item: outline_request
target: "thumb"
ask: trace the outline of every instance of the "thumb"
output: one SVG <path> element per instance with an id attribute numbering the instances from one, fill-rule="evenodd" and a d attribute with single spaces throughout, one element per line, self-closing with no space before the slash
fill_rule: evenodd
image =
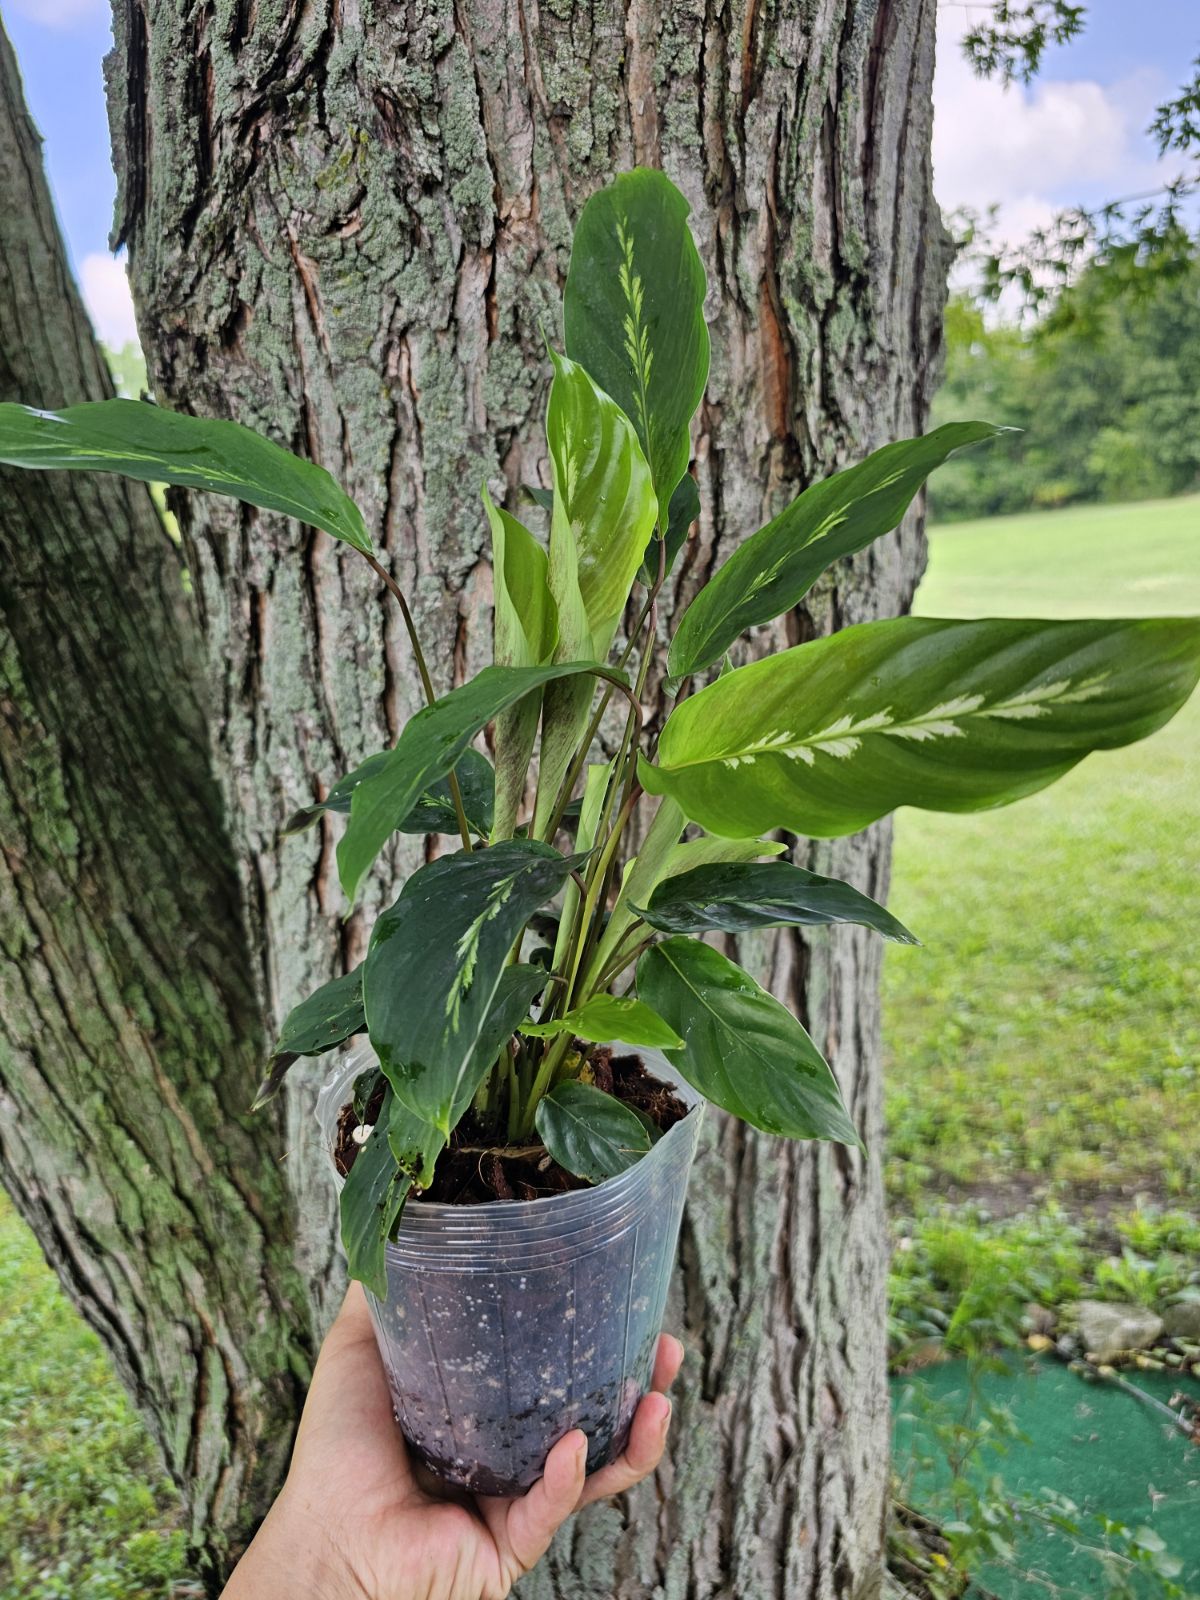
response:
<path id="1" fill-rule="evenodd" d="M 577 1429 L 564 1436 L 549 1452 L 542 1478 L 521 1498 L 512 1502 L 508 1507 L 505 1532 L 512 1558 L 522 1571 L 529 1571 L 545 1553 L 558 1529 L 576 1507 L 584 1487 L 588 1439 L 581 1430 Z"/>

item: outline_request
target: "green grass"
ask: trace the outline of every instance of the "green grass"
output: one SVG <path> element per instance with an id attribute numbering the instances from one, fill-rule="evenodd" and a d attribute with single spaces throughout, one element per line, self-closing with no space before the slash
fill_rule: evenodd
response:
<path id="1" fill-rule="evenodd" d="M 890 1187 L 894 1199 L 911 1204 L 933 1192 L 980 1198 L 997 1211 L 1047 1193 L 1078 1206 L 1110 1204 L 1140 1192 L 1169 1203 L 1191 1198 L 1200 1161 L 1200 948 L 1196 930 L 1200 868 L 1200 704 L 1193 702 L 1158 735 L 1131 749 L 1090 757 L 1053 788 L 1009 808 L 963 817 L 904 811 L 898 815 L 891 909 L 924 940 L 924 949 L 889 948 L 884 988 Z M 930 616 L 1200 614 L 1200 497 L 1009 518 L 935 529 L 917 609 Z"/>
<path id="2" fill-rule="evenodd" d="M 199 1590 L 174 1586 L 185 1579 L 187 1561 L 185 1536 L 175 1527 L 176 1503 L 142 1425 L 114 1375 L 98 1339 L 66 1301 L 30 1234 L 4 1198 L 0 1198 L 0 1505 L 0 1600 L 143 1600 Z"/>

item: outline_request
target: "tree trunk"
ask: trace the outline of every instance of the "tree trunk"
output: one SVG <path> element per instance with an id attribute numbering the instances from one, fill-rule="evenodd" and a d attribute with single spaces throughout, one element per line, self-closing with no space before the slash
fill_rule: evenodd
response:
<path id="1" fill-rule="evenodd" d="M 684 602 L 726 554 L 813 477 L 923 424 L 936 352 L 947 252 L 929 181 L 934 0 L 749 0 L 721 9 L 696 0 L 481 0 L 469 6 L 348 0 L 115 0 L 117 42 L 108 81 L 121 194 L 116 238 L 126 240 L 155 387 L 168 403 L 253 424 L 322 461 L 358 498 L 435 649 L 442 688 L 474 671 L 487 657 L 491 585 L 477 483 L 513 499 L 518 483 L 546 479 L 541 325 L 554 332 L 572 220 L 591 189 L 633 161 L 662 165 L 688 194 L 709 278 L 714 364 L 696 443 L 705 517 L 671 587 Z M 878 947 L 857 929 L 746 949 L 824 1042 L 873 1155 L 781 1145 L 716 1117 L 693 1187 L 674 1314 L 692 1349 L 670 1465 L 624 1509 L 602 1507 L 582 1519 L 523 1590 L 528 1597 L 874 1597 L 880 1592 L 887 1443 L 884 1331 L 886 1243 L 879 1168 Z M 383 865 L 365 908 L 341 924 L 330 827 L 280 843 L 280 819 L 400 727 L 419 702 L 402 633 L 378 583 L 349 552 L 279 519 L 194 498 L 181 507 L 186 558 L 199 604 L 212 708 L 209 726 L 263 1004 L 276 1017 L 312 983 L 361 955 L 372 916 L 413 858 L 400 849 Z M 212 1164 L 203 1203 L 229 1234 L 176 1320 L 184 1341 L 257 1296 L 266 1342 L 302 1344 L 303 1312 L 282 1308 L 273 1261 L 226 1283 L 220 1263 L 287 1237 L 260 1222 L 286 1209 L 262 1164 L 271 1124 L 249 1142 L 226 1061 L 254 1024 L 222 1028 L 206 999 L 207 1075 L 172 1055 L 177 1128 L 203 1110 L 187 1159 Z M 124 898 L 108 902 L 105 935 L 151 872 L 181 886 L 152 950 L 155 969 L 210 923 L 210 905 L 178 858 L 218 829 L 202 783 L 168 771 L 136 785 L 140 815 L 191 805 L 190 827 L 158 821 Z M 923 551 L 917 521 L 852 562 L 775 633 L 790 641 L 907 605 Z M 339 1283 L 329 1186 L 311 1148 L 312 1069 L 289 1088 L 285 1170 L 298 1215 L 294 1258 L 319 1321 Z M 131 1182 L 126 1236 L 78 1243 L 81 1297 L 106 1305 L 107 1277 L 141 1270 L 152 1253 Z M 887 885 L 886 827 L 810 854 L 879 896 Z M 101 851 L 126 813 L 88 768 L 91 789 L 62 807 Z M 206 970 L 229 992 L 246 966 L 226 912 Z M 128 694 L 164 626 L 141 619 L 130 664 L 104 678 L 105 695 Z M 9 1174 L 25 1193 L 44 1151 L 23 1146 Z M 126 614 L 139 595 L 94 596 L 90 615 Z M 98 1046 L 78 1070 L 122 1083 Z M 177 1149 L 165 1131 L 142 1158 Z M 142 928 L 130 964 L 147 964 Z"/>
<path id="2" fill-rule="evenodd" d="M 0 495 L 0 1175 L 77 1305 L 102 1336 L 185 1495 L 193 1531 L 207 1537 L 262 1513 L 279 1478 L 310 1359 L 309 1310 L 293 1261 L 291 1203 L 262 1125 L 252 1132 L 245 1114 L 261 1052 L 262 1027 L 238 911 L 238 881 L 222 821 L 197 685 L 203 682 L 199 635 L 185 599 L 180 560 L 145 489 L 111 478 L 1 472 Z M 111 382 L 72 282 L 41 170 L 39 139 L 24 109 L 12 49 L 0 33 L 0 398 L 46 406 L 111 396 Z"/>

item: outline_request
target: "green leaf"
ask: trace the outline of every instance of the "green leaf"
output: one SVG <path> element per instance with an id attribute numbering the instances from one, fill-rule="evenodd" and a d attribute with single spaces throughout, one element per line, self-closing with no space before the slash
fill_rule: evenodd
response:
<path id="1" fill-rule="evenodd" d="M 376 922 L 364 966 L 363 992 L 369 1036 L 384 1071 L 398 1096 L 416 1113 L 449 1134 L 456 1108 L 469 1098 L 500 1043 L 490 1041 L 489 1018 L 513 943 L 530 914 L 559 891 L 577 862 L 535 841 L 511 840 L 471 853 L 463 851 L 441 858 L 412 874 L 396 902 Z M 524 1013 L 533 989 L 525 987 L 508 1030 L 510 1034 Z M 546 975 L 522 968 L 522 982 L 538 987 Z M 476 1051 L 483 1046 L 482 1068 Z"/>
<path id="2" fill-rule="evenodd" d="M 286 1019 L 279 1037 L 271 1053 L 275 1056 L 289 1053 L 295 1056 L 312 1056 L 324 1053 L 363 1030 L 365 1023 L 362 996 L 362 967 L 324 984 L 293 1009 Z"/>
<path id="3" fill-rule="evenodd" d="M 544 1038 L 566 1033 L 593 1042 L 616 1042 L 665 1050 L 679 1048 L 683 1041 L 651 1008 L 635 998 L 602 994 L 593 997 L 561 1017 L 547 1022 L 523 1022 L 518 1030 L 525 1035 Z"/>
<path id="4" fill-rule="evenodd" d="M 890 940 L 911 945 L 919 942 L 888 910 L 846 882 L 817 875 L 787 863 L 746 863 L 702 866 L 663 882 L 654 892 L 647 907 L 631 907 L 650 926 L 667 933 L 736 932 L 748 929 L 789 925 L 809 926 L 848 922 L 871 928 Z"/>
<path id="5" fill-rule="evenodd" d="M 705 836 L 680 843 L 680 835 L 687 819 L 679 806 L 667 796 L 663 798 L 636 857 L 626 866 L 620 891 L 596 951 L 584 979 L 589 986 L 597 980 L 638 918 L 633 905 L 647 902 L 661 882 L 698 867 L 723 862 L 748 861 L 784 852 L 784 843 L 760 839 L 734 840 Z"/>
<path id="6" fill-rule="evenodd" d="M 558 638 L 557 609 L 549 588 L 547 553 L 517 518 L 495 507 L 485 486 L 482 493 L 492 538 L 494 599 L 494 659 L 495 665 L 524 667 L 544 664 L 552 658 Z M 514 831 L 528 776 L 541 708 L 541 695 L 531 694 L 497 717 L 495 736 L 497 802 L 493 838 L 509 838 Z"/>
<path id="7" fill-rule="evenodd" d="M 637 971 L 638 994 L 684 1038 L 684 1047 L 673 1058 L 673 1067 L 706 1098 L 763 1131 L 794 1137 L 860 1144 L 830 1069 L 804 1029 L 786 1007 L 760 987 L 746 972 L 710 947 L 692 938 L 674 937 L 648 949 L 640 959 Z"/>
<path id="8" fill-rule="evenodd" d="M 539 1101 L 535 1117 L 536 1129 L 550 1155 L 570 1173 L 596 1183 L 621 1174 L 649 1152 L 652 1142 L 647 1130 L 635 1113 L 610 1094 L 578 1081 L 567 1081 L 555 1087 Z"/>
<path id="9" fill-rule="evenodd" d="M 481 1083 L 497 1062 L 502 1049 L 519 1030 L 533 1000 L 546 985 L 548 972 L 541 966 L 530 964 L 513 964 L 504 968 L 471 1059 L 468 1063 L 449 1113 L 449 1124 L 452 1129 L 465 1113 Z"/>
<path id="10" fill-rule="evenodd" d="M 425 1188 L 432 1179 L 434 1163 L 446 1140 L 440 1131 L 423 1122 L 399 1102 L 389 1088 L 385 1094 L 379 1118 L 346 1176 L 340 1200 L 341 1235 L 351 1277 L 360 1281 L 381 1300 L 387 1299 L 386 1242 L 395 1236 L 407 1197 L 416 1183 Z"/>
<path id="11" fill-rule="evenodd" d="M 468 748 L 455 768 L 468 821 L 474 831 L 486 837 L 492 829 L 496 775 L 488 759 L 478 751 Z M 333 786 L 325 799 L 295 813 L 283 829 L 284 837 L 309 827 L 323 813 L 349 814 L 353 795 L 358 785 L 381 770 L 393 753 L 384 751 L 372 755 Z M 447 778 L 441 778 L 419 796 L 410 811 L 397 826 L 397 832 L 422 835 L 438 833 L 458 834 L 458 820 Z"/>
<path id="12" fill-rule="evenodd" d="M 149 483 L 160 482 L 217 493 L 282 514 L 321 529 L 367 554 L 373 550 L 360 511 L 327 471 L 234 422 L 190 417 L 141 401 L 116 399 L 45 411 L 10 403 L 0 404 L 0 462 L 26 468 L 113 472 Z"/>
<path id="13" fill-rule="evenodd" d="M 701 509 L 699 491 L 696 481 L 689 473 L 685 473 L 674 490 L 670 501 L 666 537 L 666 556 L 663 575 L 669 575 L 693 523 L 699 518 Z M 648 543 L 638 578 L 648 588 L 652 587 L 659 577 L 659 540 L 656 534 Z"/>
<path id="14" fill-rule="evenodd" d="M 563 645 L 572 652 L 586 650 L 600 660 L 608 650 L 654 527 L 656 509 L 649 469 L 629 419 L 580 365 L 551 352 L 555 372 L 547 414 L 547 435 L 555 486 L 550 538 L 549 583 L 560 611 Z"/>
<path id="15" fill-rule="evenodd" d="M 558 658 L 606 657 L 655 522 L 655 502 L 649 472 L 632 426 L 613 401 L 599 391 L 583 368 L 552 353 L 555 372 L 548 409 L 547 430 L 555 487 L 550 534 L 548 582 L 556 604 L 559 627 Z M 560 787 L 588 722 L 591 699 L 590 685 L 566 681 L 549 686 L 545 691 L 534 833 L 544 832 Z"/>
<path id="16" fill-rule="evenodd" d="M 708 372 L 709 338 L 703 315 L 706 277 L 688 225 L 689 204 L 664 173 L 637 168 L 590 197 L 576 226 L 564 298 L 565 343 L 568 355 L 581 364 L 633 422 L 652 473 L 661 527 L 668 527 L 670 499 L 690 460 L 690 423 L 703 394 Z"/>
<path id="17" fill-rule="evenodd" d="M 664 726 L 655 767 L 642 762 L 640 776 L 647 791 L 671 794 L 687 815 L 714 833 L 740 837 L 779 827 L 820 838 L 852 833 L 901 805 L 963 813 L 1006 803 L 1047 786 L 1094 750 L 1125 746 L 1159 729 L 1185 701 L 1200 677 L 1200 619 L 1072 621 L 997 620 L 955 621 L 908 617 L 859 625 L 738 669 L 677 706 Z"/>
<path id="18" fill-rule="evenodd" d="M 873 453 L 861 463 L 807 489 L 780 514 L 741 545 L 700 590 L 681 618 L 669 651 L 668 670 L 677 680 L 711 665 L 751 626 L 769 621 L 800 603 L 821 573 L 837 559 L 855 553 L 897 526 L 929 473 L 960 449 L 1011 430 L 978 421 L 946 425 L 925 436 L 892 444 Z"/>
<path id="19" fill-rule="evenodd" d="M 256 1111 L 269 1102 L 281 1087 L 291 1066 L 302 1056 L 321 1055 L 366 1028 L 362 1000 L 362 971 L 360 967 L 323 985 L 290 1012 L 272 1052 L 267 1074 L 256 1093 L 250 1111 Z"/>
<path id="20" fill-rule="evenodd" d="M 581 661 L 534 667 L 486 667 L 474 679 L 417 713 L 406 725 L 392 751 L 353 790 L 349 825 L 336 850 L 340 879 L 348 900 L 353 901 L 363 878 L 391 834 L 409 814 L 421 794 L 458 765 L 472 740 L 496 716 L 553 679 L 587 674 L 614 677 L 610 669 L 593 662 Z"/>
<path id="21" fill-rule="evenodd" d="M 582 855 L 590 853 L 596 842 L 596 833 L 604 799 L 612 773 L 612 762 L 588 764 L 585 776 L 584 792 L 579 803 L 575 842 L 577 852 Z M 570 880 L 564 890 L 551 961 L 551 970 L 560 972 L 564 970 L 570 938 L 580 899 L 578 886 Z"/>

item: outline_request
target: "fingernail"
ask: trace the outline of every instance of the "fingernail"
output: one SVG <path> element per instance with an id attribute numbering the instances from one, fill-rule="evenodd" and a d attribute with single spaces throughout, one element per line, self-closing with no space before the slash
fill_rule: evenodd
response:
<path id="1" fill-rule="evenodd" d="M 670 1400 L 663 1396 L 666 1408 L 660 1424 L 660 1431 L 665 1435 L 670 1425 L 673 1409 Z"/>

